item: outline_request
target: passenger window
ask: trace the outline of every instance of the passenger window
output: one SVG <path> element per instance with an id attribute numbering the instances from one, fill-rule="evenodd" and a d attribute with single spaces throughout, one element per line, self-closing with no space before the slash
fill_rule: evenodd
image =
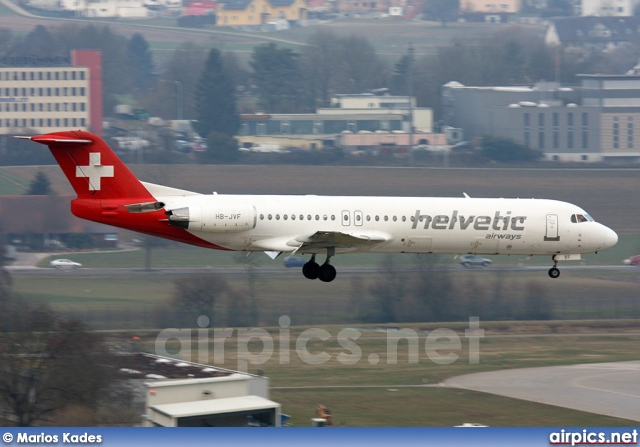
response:
<path id="1" fill-rule="evenodd" d="M 280 220 L 280 215 L 278 214 L 276 214 L 275 218 L 277 219 L 275 220 Z"/>
<path id="2" fill-rule="evenodd" d="M 372 220 L 371 219 L 371 218 L 368 214 L 366 217 L 367 222 L 368 221 Z"/>
<path id="3" fill-rule="evenodd" d="M 375 218 L 376 221 L 379 221 L 379 216 L 376 215 Z"/>
<path id="4" fill-rule="evenodd" d="M 402 222 L 405 222 L 406 220 L 406 216 L 402 216 Z"/>
<path id="5" fill-rule="evenodd" d="M 385 215 L 384 217 L 384 221 L 388 221 L 388 216 Z"/>
<path id="6" fill-rule="evenodd" d="M 331 220 L 334 221 L 335 221 L 335 215 L 331 215 Z"/>
<path id="7" fill-rule="evenodd" d="M 292 214 L 291 217 L 292 220 L 295 220 L 296 218 L 295 214 Z"/>
<path id="8" fill-rule="evenodd" d="M 307 218 L 307 220 L 312 220 L 312 216 L 310 215 L 308 215 Z"/>
<path id="9" fill-rule="evenodd" d="M 327 215 L 323 215 L 323 219 L 325 222 L 328 218 L 328 216 Z"/>
<path id="10" fill-rule="evenodd" d="M 268 220 L 272 220 L 272 216 L 270 213 L 268 216 Z"/>
<path id="11" fill-rule="evenodd" d="M 299 217 L 300 220 L 304 220 L 304 217 L 301 213 Z"/>
<path id="12" fill-rule="evenodd" d="M 394 217 L 392 218 L 394 222 L 397 221 L 397 217 L 396 216 L 392 216 Z"/>
<path id="13" fill-rule="evenodd" d="M 318 215 L 317 216 L 316 214 L 315 219 L 317 222 L 320 218 L 320 216 Z"/>
<path id="14" fill-rule="evenodd" d="M 264 220 L 264 215 L 262 214 L 260 214 L 260 220 Z"/>
<path id="15" fill-rule="evenodd" d="M 285 214 L 283 217 L 284 220 L 288 220 L 288 215 Z"/>

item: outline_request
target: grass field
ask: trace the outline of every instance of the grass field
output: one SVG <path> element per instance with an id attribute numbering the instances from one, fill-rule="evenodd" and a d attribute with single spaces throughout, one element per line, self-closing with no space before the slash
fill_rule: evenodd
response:
<path id="1" fill-rule="evenodd" d="M 282 411 L 293 416 L 291 422 L 295 425 L 308 425 L 316 407 L 320 402 L 332 409 L 335 425 L 356 426 L 451 426 L 466 422 L 477 422 L 489 425 L 521 425 L 544 426 L 579 425 L 634 425 L 629 421 L 468 391 L 436 387 L 420 387 L 426 384 L 436 385 L 446 378 L 468 373 L 500 369 L 629 360 L 637 360 L 640 324 L 638 320 L 601 322 L 521 322 L 481 323 L 486 335 L 480 342 L 480 364 L 469 364 L 467 340 L 463 338 L 461 348 L 449 351 L 459 355 L 459 359 L 447 365 L 433 363 L 422 350 L 417 363 L 409 363 L 409 349 L 406 341 L 399 342 L 397 362 L 393 363 L 387 355 L 387 336 L 382 328 L 359 326 L 360 336 L 356 342 L 361 351 L 361 360 L 348 366 L 338 361 L 338 355 L 354 353 L 340 346 L 336 338 L 342 326 L 322 326 L 318 329 L 326 330 L 333 336 L 325 342 L 316 339 L 309 342 L 306 349 L 315 356 L 324 351 L 331 357 L 325 364 L 312 365 L 302 361 L 295 343 L 303 328 L 292 327 L 289 334 L 279 332 L 280 328 L 268 329 L 274 342 L 274 355 L 256 339 L 246 345 L 235 336 L 226 340 L 223 354 L 220 345 L 210 348 L 209 359 L 224 354 L 224 367 L 238 369 L 239 359 L 250 362 L 248 372 L 260 372 L 269 377 L 273 388 L 271 398 L 282 404 Z M 458 323 L 411 325 L 416 332 L 443 327 L 462 333 L 467 325 Z M 179 358 L 195 360 L 200 353 L 195 344 L 190 354 L 177 350 L 178 345 L 170 341 L 167 346 Z M 155 342 L 154 333 L 141 336 L 148 349 L 153 349 Z M 367 360 L 372 353 L 378 355 L 380 360 L 376 365 Z M 288 352 L 289 362 L 281 362 L 281 352 Z M 590 336 L 561 335 L 579 331 Z M 611 332 L 620 332 L 618 336 L 604 336 Z M 422 334 L 420 345 L 426 340 Z M 542 335 L 532 337 L 530 332 Z"/>

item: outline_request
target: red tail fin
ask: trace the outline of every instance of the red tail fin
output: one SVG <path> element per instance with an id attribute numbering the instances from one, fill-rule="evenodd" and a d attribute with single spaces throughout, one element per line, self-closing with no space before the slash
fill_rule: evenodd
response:
<path id="1" fill-rule="evenodd" d="M 30 140 L 47 145 L 68 179 L 80 199 L 93 199 L 97 200 L 130 198 L 144 200 L 153 200 L 152 196 L 148 191 L 100 137 L 89 132 L 79 131 L 61 131 L 37 136 L 29 137 Z"/>

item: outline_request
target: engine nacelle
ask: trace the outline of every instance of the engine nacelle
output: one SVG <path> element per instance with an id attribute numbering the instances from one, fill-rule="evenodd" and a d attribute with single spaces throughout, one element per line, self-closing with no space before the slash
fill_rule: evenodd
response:
<path id="1" fill-rule="evenodd" d="M 209 207 L 191 206 L 165 211 L 171 225 L 186 229 L 192 231 L 198 231 L 215 233 L 226 232 L 238 232 L 250 230 L 256 227 L 257 213 L 253 205 L 221 204 L 217 204 Z"/>

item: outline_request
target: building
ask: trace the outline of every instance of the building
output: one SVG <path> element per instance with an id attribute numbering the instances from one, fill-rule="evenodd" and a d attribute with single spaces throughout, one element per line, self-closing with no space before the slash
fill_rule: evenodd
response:
<path id="1" fill-rule="evenodd" d="M 268 426 L 279 427 L 281 423 L 280 404 L 269 400 L 269 381 L 267 377 L 145 353 L 141 353 L 134 356 L 123 356 L 120 360 L 120 372 L 130 378 L 136 389 L 140 389 L 137 385 L 142 384 L 144 395 L 144 426 L 153 427 L 223 427 Z"/>
<path id="2" fill-rule="evenodd" d="M 130 18 L 135 18 L 148 17 L 150 12 L 145 5 L 145 0 L 60 0 L 60 8 L 67 11 L 72 11 L 79 16 L 101 18 L 113 17 Z"/>
<path id="3" fill-rule="evenodd" d="M 502 13 L 516 13 L 520 12 L 521 6 L 521 0 L 500 0 L 493 2 L 488 2 L 485 0 L 462 0 L 460 3 L 460 12 Z"/>
<path id="4" fill-rule="evenodd" d="M 387 134 L 386 141 L 402 138 L 401 134 L 409 134 L 412 120 L 414 133 L 431 134 L 433 122 L 432 109 L 415 107 L 415 97 L 366 94 L 335 95 L 331 102 L 332 107 L 320 109 L 314 114 L 253 114 L 240 116 L 241 124 L 238 138 L 243 145 L 262 143 L 276 143 L 283 147 L 294 147 L 306 149 L 318 149 L 324 146 L 335 146 L 338 136 L 350 134 Z M 415 144 L 420 140 L 416 135 Z"/>
<path id="5" fill-rule="evenodd" d="M 73 128 L 92 131 L 98 134 L 102 132 L 102 64 L 101 52 L 97 50 L 73 50 L 70 59 L 56 58 L 2 58 L 0 69 L 0 134 L 12 134 L 23 133 L 27 130 L 37 133 L 44 133 Z M 59 62 L 59 65 L 50 65 L 52 60 Z"/>
<path id="6" fill-rule="evenodd" d="M 635 43 L 640 37 L 640 20 L 635 17 L 570 17 L 557 19 L 550 23 L 545 34 L 545 44 L 549 46 L 560 46 L 571 49 L 583 51 L 599 52 L 613 49 L 621 45 Z"/>
<path id="7" fill-rule="evenodd" d="M 307 19 L 307 4 L 306 0 L 225 0 L 217 3 L 217 15 L 216 24 L 220 26 L 260 26 L 279 21 L 293 22 Z"/>
<path id="8" fill-rule="evenodd" d="M 52 249 L 77 244 L 81 244 L 80 248 L 117 248 L 118 242 L 118 233 L 113 227 L 80 219 L 71 214 L 69 203 L 76 196 L 66 195 L 23 195 L 19 196 L 0 196 L 0 230 L 13 245 L 28 249 Z"/>
<path id="9" fill-rule="evenodd" d="M 396 2 L 389 0 L 364 0 L 366 1 L 358 0 L 336 0 L 336 8 L 339 13 L 351 15 L 375 13 L 388 13 L 391 7 L 399 6 Z"/>
<path id="10" fill-rule="evenodd" d="M 474 140 L 486 135 L 505 137 L 532 148 L 541 150 L 548 160 L 594 162 L 604 161 L 623 162 L 640 162 L 640 75 L 581 75 L 581 86 L 564 87 L 554 83 L 541 83 L 531 87 L 467 87 L 455 82 L 447 83 L 443 89 L 444 122 L 446 126 L 462 129 L 466 140 Z"/>
<path id="11" fill-rule="evenodd" d="M 581 0 L 581 16 L 614 17 L 629 17 L 634 15 L 635 9 L 640 2 L 637 0 Z"/>
<path id="12" fill-rule="evenodd" d="M 459 8 L 460 15 L 466 20 L 471 21 L 478 21 L 490 23 L 503 23 L 510 20 L 508 19 L 521 11 L 521 0 L 500 0 L 495 2 L 483 0 L 461 0 Z"/>

